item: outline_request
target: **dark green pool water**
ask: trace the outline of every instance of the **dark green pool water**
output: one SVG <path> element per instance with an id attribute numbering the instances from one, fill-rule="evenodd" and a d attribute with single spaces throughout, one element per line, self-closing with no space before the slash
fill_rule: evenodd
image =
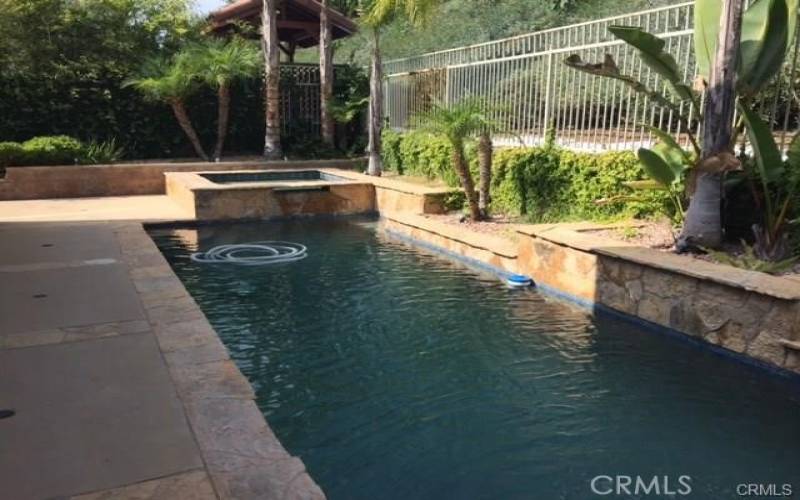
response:
<path id="1" fill-rule="evenodd" d="M 585 313 L 531 291 L 511 291 L 496 279 L 383 236 L 370 221 L 328 220 L 210 226 L 196 230 L 154 230 L 154 238 L 256 389 L 260 408 L 289 452 L 302 458 L 330 499 L 454 499 L 735 498 L 739 483 L 791 484 L 796 496 L 800 490 L 800 396 L 797 385 L 663 335 L 645 331 L 611 318 L 589 318 Z M 205 249 L 218 244 L 273 239 L 293 241 L 308 245 L 310 258 L 289 264 L 256 268 L 191 263 L 187 255 L 198 246 Z M 691 496 L 593 495 L 589 483 L 596 475 L 669 476 L 674 490 L 678 475 L 691 475 Z"/>

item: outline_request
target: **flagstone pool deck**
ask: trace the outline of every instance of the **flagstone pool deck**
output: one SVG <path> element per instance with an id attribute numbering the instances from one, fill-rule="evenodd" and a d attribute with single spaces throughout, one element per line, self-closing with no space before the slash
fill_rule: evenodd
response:
<path id="1" fill-rule="evenodd" d="M 207 321 L 140 224 L 142 220 L 181 220 L 183 214 L 164 197 L 121 198 L 0 202 L 0 409 L 14 409 L 15 416 L 0 420 L 0 497 L 17 500 L 38 499 L 319 499 L 325 497 L 298 459 L 289 455 L 272 432 L 254 402 L 254 393 Z"/>
<path id="2" fill-rule="evenodd" d="M 271 431 L 255 403 L 253 392 L 204 316 L 144 229 L 143 222 L 192 221 L 190 211 L 166 195 L 0 202 L 0 409 L 14 409 L 16 416 L 0 420 L 0 498 L 17 500 L 62 499 L 181 499 L 325 499 L 299 459 L 290 455 Z M 554 224 L 518 226 L 516 242 L 425 217 L 442 208 L 431 190 L 386 179 L 373 179 L 376 209 L 381 214 L 385 231 L 417 245 L 499 273 L 520 272 L 532 276 L 542 291 L 592 310 L 613 311 L 647 328 L 673 335 L 747 363 L 794 378 L 800 373 L 800 280 L 743 270 L 603 239 L 592 234 L 595 224 Z"/>

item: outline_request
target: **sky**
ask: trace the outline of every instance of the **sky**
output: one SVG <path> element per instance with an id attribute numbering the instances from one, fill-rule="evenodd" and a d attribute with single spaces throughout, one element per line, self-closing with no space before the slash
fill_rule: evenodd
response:
<path id="1" fill-rule="evenodd" d="M 226 4 L 224 0 L 196 0 L 195 6 L 195 10 L 199 13 L 204 15 Z"/>

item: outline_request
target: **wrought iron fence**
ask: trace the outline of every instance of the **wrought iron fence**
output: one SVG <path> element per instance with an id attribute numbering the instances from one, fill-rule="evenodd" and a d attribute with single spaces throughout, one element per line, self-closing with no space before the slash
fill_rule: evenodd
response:
<path id="1" fill-rule="evenodd" d="M 280 69 L 281 109 L 281 126 L 283 134 L 303 134 L 311 136 L 320 136 L 320 81 L 319 66 L 314 64 L 293 64 L 281 64 Z"/>
<path id="2" fill-rule="evenodd" d="M 563 62 L 570 54 L 579 54 L 584 61 L 599 62 L 610 53 L 622 73 L 633 76 L 651 88 L 669 96 L 665 83 L 642 62 L 633 49 L 613 37 L 607 29 L 612 25 L 638 26 L 666 40 L 666 48 L 673 56 L 687 81 L 692 81 L 696 74 L 693 46 L 693 1 L 680 4 L 540 31 L 505 39 L 385 62 L 385 116 L 394 129 L 413 129 L 413 116 L 431 109 L 434 102 L 446 106 L 467 97 L 479 97 L 485 102 L 492 117 L 506 133 L 500 135 L 498 143 L 533 145 L 543 143 L 548 128 L 553 127 L 557 144 L 571 149 L 597 151 L 634 149 L 651 143 L 652 139 L 644 124 L 670 129 L 683 144 L 687 144 L 687 126 L 673 111 L 657 106 L 619 81 L 596 77 L 567 67 Z M 765 115 L 770 117 L 783 146 L 800 125 L 800 101 L 796 94 L 797 39 L 783 71 L 764 92 L 760 107 Z M 695 111 L 687 102 L 680 105 L 680 114 L 689 117 L 690 126 L 696 129 Z"/>

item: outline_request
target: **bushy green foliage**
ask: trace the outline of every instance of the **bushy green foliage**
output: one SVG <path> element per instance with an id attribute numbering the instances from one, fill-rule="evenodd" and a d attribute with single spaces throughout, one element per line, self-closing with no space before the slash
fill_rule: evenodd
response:
<path id="1" fill-rule="evenodd" d="M 597 200 L 632 194 L 631 189 L 623 184 L 628 181 L 644 179 L 645 175 L 634 152 L 613 152 L 597 154 L 575 152 L 553 147 L 505 148 L 496 150 L 493 157 L 494 171 L 491 190 L 493 212 L 523 217 L 533 222 L 546 222 L 570 220 L 609 220 L 626 217 L 644 217 L 662 214 L 673 215 L 666 190 L 637 193 L 636 200 L 624 199 L 617 203 L 598 204 Z M 445 140 L 419 132 L 399 133 L 386 129 L 383 138 L 383 152 L 386 169 L 406 175 L 414 175 L 442 179 L 449 185 L 458 186 L 458 180 L 451 166 L 451 149 Z M 471 168 L 476 171 L 474 147 L 469 149 Z"/>
<path id="2" fill-rule="evenodd" d="M 23 141 L 30 137 L 67 134 L 82 141 L 108 141 L 114 138 L 129 158 L 173 158 L 195 156 L 168 105 L 148 101 L 133 87 L 123 88 L 123 82 L 138 74 L 145 60 L 155 57 L 169 58 L 184 46 L 201 39 L 202 20 L 195 18 L 190 0 L 98 0 L 76 1 L 54 0 L 0 0 L 0 136 L 0 140 Z M 262 76 L 234 81 L 232 85 L 231 117 L 226 150 L 243 154 L 262 152 L 264 137 L 264 105 Z M 213 89 L 203 88 L 187 100 L 186 106 L 203 144 L 212 144 L 216 134 L 217 96 Z M 336 70 L 335 96 L 353 97 L 352 87 L 366 88 L 364 73 L 360 67 L 353 66 L 346 71 Z M 351 122 L 345 147 L 349 150 L 358 150 L 363 133 L 357 117 Z M 293 134 L 287 141 L 304 141 Z M 339 81 L 351 77 L 355 83 Z"/>
<path id="3" fill-rule="evenodd" d="M 522 215 L 534 222 L 547 222 L 569 220 L 606 220 L 624 217 L 643 217 L 666 213 L 670 215 L 666 192 L 650 192 L 638 197 L 636 201 L 625 201 L 609 204 L 598 204 L 597 200 L 629 194 L 631 190 L 623 184 L 627 181 L 642 179 L 644 174 L 633 152 L 611 152 L 599 154 L 581 153 L 555 148 L 544 147 L 540 148 L 514 148 L 497 150 L 494 159 L 495 170 L 492 188 L 493 210 L 514 215 Z"/>
<path id="4" fill-rule="evenodd" d="M 92 141 L 84 147 L 80 158 L 79 162 L 85 164 L 107 164 L 119 161 L 124 155 L 124 149 L 118 146 L 115 139 L 102 142 Z"/>
<path id="5" fill-rule="evenodd" d="M 459 186 L 459 180 L 452 166 L 452 149 L 447 139 L 427 133 L 417 131 L 401 134 L 389 129 L 384 129 L 382 147 L 383 152 L 384 166 L 387 170 L 392 171 L 405 175 L 425 177 L 429 179 L 442 179 L 447 185 L 455 187 Z M 467 157 L 473 167 L 475 162 L 475 150 L 474 145 L 468 145 L 466 149 Z"/>
<path id="6" fill-rule="evenodd" d="M 24 165 L 66 165 L 78 163 L 83 156 L 84 148 L 80 141 L 70 137 L 61 135 L 59 136 L 51 136 L 35 137 L 21 144 L 25 153 L 24 160 Z"/>
<path id="7" fill-rule="evenodd" d="M 425 23 L 421 28 L 413 26 L 405 16 L 396 16 L 382 31 L 381 46 L 386 60 L 483 42 L 543 29 L 671 4 L 672 0 L 630 0 L 626 2 L 614 2 L 607 0 L 445 0 L 442 6 L 434 12 L 432 22 Z M 340 60 L 366 64 L 369 59 L 367 38 L 369 30 L 363 30 L 355 35 L 337 42 L 336 57 Z M 301 56 L 302 60 L 310 62 L 316 59 L 316 51 L 310 50 Z M 347 7 L 340 3 L 334 6 L 338 8 Z"/>
<path id="8" fill-rule="evenodd" d="M 23 160 L 25 152 L 21 144 L 17 142 L 8 142 L 0 142 L 0 168 L 3 168 L 7 166 L 19 164 Z"/>
<path id="9" fill-rule="evenodd" d="M 63 136 L 45 136 L 35 137 L 22 143 L 14 142 L 0 142 L 0 168 L 11 166 L 35 166 L 113 163 L 120 160 L 124 154 L 124 150 L 113 140 L 102 142 L 93 141 L 85 144 L 72 137 Z"/>

